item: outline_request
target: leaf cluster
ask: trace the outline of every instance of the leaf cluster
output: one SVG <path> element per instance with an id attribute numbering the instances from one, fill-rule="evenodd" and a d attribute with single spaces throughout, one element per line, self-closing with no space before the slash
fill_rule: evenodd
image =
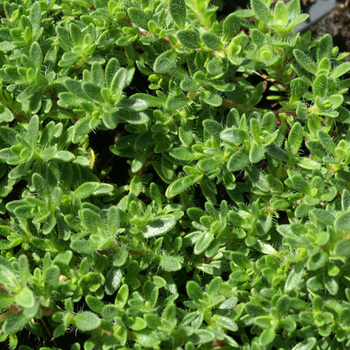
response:
<path id="1" fill-rule="evenodd" d="M 349 77 L 350 65 L 328 35 L 313 41 L 310 33 L 298 34 L 295 30 L 308 16 L 301 13 L 299 1 L 251 0 L 251 9 L 239 10 L 218 21 L 217 8 L 207 0 L 0 0 L 0 237 L 0 343 L 11 349 L 28 350 L 69 349 L 73 350 L 182 349 L 306 350 L 345 349 L 350 348 L 350 184 Z M 39 339 L 38 346 L 22 336 Z"/>

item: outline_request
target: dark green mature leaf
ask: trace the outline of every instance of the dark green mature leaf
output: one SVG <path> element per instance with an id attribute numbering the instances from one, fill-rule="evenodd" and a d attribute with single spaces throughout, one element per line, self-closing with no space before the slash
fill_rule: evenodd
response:
<path id="1" fill-rule="evenodd" d="M 343 212 L 345 213 L 341 213 L 336 219 L 334 223 L 334 228 L 338 231 L 350 231 L 350 212 Z"/>
<path id="2" fill-rule="evenodd" d="M 143 29 L 148 29 L 148 17 L 145 12 L 141 9 L 136 7 L 131 7 L 128 9 L 128 13 L 132 22 L 136 24 L 139 27 Z"/>
<path id="3" fill-rule="evenodd" d="M 153 237 L 165 234 L 165 233 L 170 231 L 174 227 L 176 223 L 175 218 L 171 215 L 165 215 L 158 217 L 153 220 L 147 225 L 144 233 L 144 237 L 149 238 L 149 237 Z"/>
<path id="4" fill-rule="evenodd" d="M 184 192 L 192 185 L 196 182 L 196 176 L 194 175 L 189 175 L 178 179 L 171 183 L 167 189 L 165 194 L 167 198 L 172 198 Z"/>
<path id="5" fill-rule="evenodd" d="M 177 58 L 177 54 L 175 50 L 169 50 L 162 53 L 162 54 L 157 57 L 154 63 L 154 71 L 158 73 L 167 73 L 171 70 L 173 69 L 176 64 Z"/>
<path id="6" fill-rule="evenodd" d="M 80 330 L 85 332 L 86 331 L 91 331 L 99 327 L 101 323 L 101 321 L 99 317 L 95 314 L 89 311 L 79 312 L 75 317 L 75 326 Z"/>
<path id="7" fill-rule="evenodd" d="M 22 312 L 12 315 L 6 319 L 3 325 L 3 331 L 7 334 L 14 334 L 18 332 L 23 329 L 28 322 L 29 322 L 30 318 L 26 317 L 23 312 Z"/>
<path id="8" fill-rule="evenodd" d="M 196 49 L 200 47 L 201 46 L 200 37 L 200 36 L 197 30 L 193 29 L 185 29 L 177 32 L 177 35 L 178 39 L 182 45 L 191 49 Z"/>
<path id="9" fill-rule="evenodd" d="M 222 50 L 224 46 L 220 39 L 216 34 L 208 32 L 201 34 L 201 39 L 208 48 L 212 50 Z"/>
<path id="10" fill-rule="evenodd" d="M 317 71 L 317 68 L 313 61 L 308 57 L 305 53 L 298 49 L 295 49 L 293 52 L 296 59 L 301 66 L 307 71 L 313 74 L 314 75 L 316 75 Z"/>
<path id="11" fill-rule="evenodd" d="M 305 262 L 301 261 L 299 263 L 294 266 L 292 270 L 288 275 L 285 285 L 285 291 L 288 292 L 295 290 L 299 290 L 301 286 L 301 283 L 304 271 L 304 263 Z"/>
<path id="12" fill-rule="evenodd" d="M 186 23 L 186 4 L 185 0 L 169 0 L 169 10 L 172 17 L 175 22 L 180 28 L 184 28 Z"/>
<path id="13" fill-rule="evenodd" d="M 233 172 L 241 170 L 249 163 L 249 157 L 244 149 L 241 150 L 233 154 L 228 161 L 227 166 L 228 170 Z"/>

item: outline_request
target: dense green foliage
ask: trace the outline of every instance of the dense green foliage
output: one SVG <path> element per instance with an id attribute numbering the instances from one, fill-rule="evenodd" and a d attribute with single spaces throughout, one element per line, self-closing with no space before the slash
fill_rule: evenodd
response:
<path id="1" fill-rule="evenodd" d="M 329 35 L 313 41 L 310 34 L 295 34 L 294 28 L 306 19 L 297 0 L 272 4 L 272 0 L 251 0 L 251 9 L 238 11 L 218 21 L 216 8 L 207 0 L 0 0 L 0 165 L 1 185 L 0 266 L 1 348 L 28 350 L 69 349 L 74 350 L 179 349 L 307 350 L 350 349 L 350 119 L 348 91 L 350 80 L 344 77 L 350 68 Z"/>

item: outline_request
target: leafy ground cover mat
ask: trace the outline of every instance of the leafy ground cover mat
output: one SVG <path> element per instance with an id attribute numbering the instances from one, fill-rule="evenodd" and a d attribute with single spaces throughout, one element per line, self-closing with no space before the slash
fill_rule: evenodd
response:
<path id="1" fill-rule="evenodd" d="M 217 21 L 218 7 L 208 0 L 0 0 L 1 25 L 0 30 L 0 237 L 0 340 L 2 348 L 25 350 L 88 350 L 147 349 L 338 350 L 350 348 L 350 131 L 348 53 L 340 53 L 329 34 L 314 41 L 310 33 L 294 34 L 293 29 L 308 18 L 301 12 L 300 1 L 251 0 L 249 9 L 240 9 Z"/>

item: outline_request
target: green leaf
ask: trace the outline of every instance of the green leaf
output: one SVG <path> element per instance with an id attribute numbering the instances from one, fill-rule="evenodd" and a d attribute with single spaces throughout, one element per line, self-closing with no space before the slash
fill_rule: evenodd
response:
<path id="1" fill-rule="evenodd" d="M 12 292 L 19 292 L 22 288 L 15 273 L 9 268 L 3 265 L 1 261 L 0 262 L 0 283 L 4 285 L 5 288 Z"/>
<path id="2" fill-rule="evenodd" d="M 328 80 L 326 75 L 325 74 L 321 74 L 317 76 L 313 83 L 313 87 L 314 95 L 316 96 L 325 97 L 327 93 L 328 85 Z"/>
<path id="3" fill-rule="evenodd" d="M 172 148 L 169 152 L 170 155 L 176 159 L 187 161 L 190 161 L 196 159 L 201 156 L 199 156 L 197 155 L 189 149 L 184 147 L 180 147 L 176 148 Z"/>
<path id="4" fill-rule="evenodd" d="M 104 103 L 104 100 L 101 94 L 101 90 L 99 86 L 98 85 L 93 83 L 87 82 L 88 83 L 83 83 L 82 87 L 85 94 L 92 100 L 99 101 L 97 102 Z M 121 88 L 122 89 L 124 86 Z"/>
<path id="5" fill-rule="evenodd" d="M 243 169 L 249 162 L 249 157 L 246 153 L 244 149 L 243 149 L 239 151 L 232 154 L 232 155 L 229 159 L 227 165 L 227 169 L 230 171 L 235 172 Z"/>
<path id="6" fill-rule="evenodd" d="M 96 252 L 99 248 L 99 244 L 97 242 L 85 240 L 76 240 L 70 243 L 70 247 L 74 250 L 80 253 L 89 254 Z"/>
<path id="7" fill-rule="evenodd" d="M 189 99 L 186 95 L 182 94 L 181 95 L 171 96 L 167 99 L 166 108 L 170 110 L 175 110 L 180 109 L 186 106 L 189 101 Z"/>
<path id="8" fill-rule="evenodd" d="M 260 161 L 265 158 L 265 149 L 261 146 L 260 146 L 255 143 L 253 143 L 249 153 L 249 161 L 254 164 L 254 163 L 258 163 Z"/>
<path id="9" fill-rule="evenodd" d="M 210 32 L 206 32 L 201 35 L 201 39 L 208 48 L 212 50 L 223 50 L 224 48 L 224 46 L 219 37 L 215 34 Z"/>
<path id="10" fill-rule="evenodd" d="M 185 0 L 169 0 L 169 5 L 168 3 L 170 13 L 172 17 L 175 22 L 180 28 L 184 28 L 186 24 L 186 4 Z"/>
<path id="11" fill-rule="evenodd" d="M 228 16 L 225 19 L 223 23 L 222 30 L 222 40 L 226 41 L 227 42 L 229 41 L 237 34 L 241 27 L 241 22 L 239 18 L 233 13 Z"/>
<path id="12" fill-rule="evenodd" d="M 295 290 L 299 290 L 301 286 L 300 283 L 302 279 L 304 271 L 304 263 L 305 262 L 301 261 L 294 266 L 292 270 L 288 275 L 285 285 L 285 291 L 288 292 Z"/>
<path id="13" fill-rule="evenodd" d="M 259 341 L 262 346 L 266 346 L 271 343 L 272 343 L 276 335 L 274 330 L 269 329 L 265 329 L 260 335 L 259 337 Z"/>
<path id="14" fill-rule="evenodd" d="M 307 262 L 307 268 L 312 271 L 314 271 L 321 268 L 325 265 L 329 258 L 327 253 L 323 251 L 321 251 L 309 257 L 308 261 Z"/>
<path id="15" fill-rule="evenodd" d="M 188 295 L 192 300 L 197 301 L 202 298 L 203 292 L 200 286 L 194 281 L 189 281 L 186 286 L 186 290 Z"/>
<path id="16" fill-rule="evenodd" d="M 43 56 L 40 45 L 37 42 L 33 42 L 31 46 L 30 45 L 29 56 L 31 62 L 40 73 L 40 71 L 43 59 Z"/>
<path id="17" fill-rule="evenodd" d="M 176 223 L 174 216 L 170 215 L 164 215 L 156 218 L 151 221 L 146 227 L 144 233 L 144 237 L 147 238 L 153 237 L 165 234 L 166 233 L 173 229 Z"/>
<path id="18" fill-rule="evenodd" d="M 201 85 L 195 81 L 190 79 L 183 79 L 180 84 L 180 86 L 182 90 L 187 92 L 192 91 L 198 91 Z"/>
<path id="19" fill-rule="evenodd" d="M 214 238 L 214 234 L 209 231 L 204 231 L 199 237 L 195 244 L 194 249 L 194 254 L 198 255 L 203 253 L 209 246 L 211 242 L 212 242 Z"/>
<path id="20" fill-rule="evenodd" d="M 350 257 L 350 240 L 348 239 L 346 240 L 341 240 L 336 243 L 334 250 L 334 252 L 336 256 L 345 257 L 347 258 Z M 349 230 L 349 227 L 348 228 Z"/>
<path id="21" fill-rule="evenodd" d="M 106 292 L 109 295 L 113 295 L 116 291 L 122 282 L 123 272 L 119 267 L 115 267 L 113 266 L 109 271 L 106 276 L 105 286 Z"/>
<path id="22" fill-rule="evenodd" d="M 221 106 L 222 102 L 222 98 L 218 95 L 212 92 L 208 91 L 202 91 L 200 95 L 200 99 L 204 102 L 211 106 L 217 107 Z"/>
<path id="23" fill-rule="evenodd" d="M 11 111 L 6 107 L 2 105 L 0 105 L 0 121 L 5 122 L 10 122 L 14 120 L 14 117 Z"/>
<path id="24" fill-rule="evenodd" d="M 15 300 L 17 304 L 21 307 L 26 308 L 31 308 L 33 307 L 35 303 L 35 299 L 32 291 L 26 287 L 25 287 L 15 296 Z"/>
<path id="25" fill-rule="evenodd" d="M 206 343 L 213 342 L 215 339 L 215 337 L 213 333 L 207 330 L 203 329 L 199 329 L 194 332 L 195 340 L 197 342 L 200 344 L 204 344 Z"/>
<path id="26" fill-rule="evenodd" d="M 5 293 L 0 292 L 0 308 L 1 310 L 5 309 L 8 305 L 13 303 L 15 301 L 15 297 L 16 296 Z"/>
<path id="27" fill-rule="evenodd" d="M 303 129 L 300 123 L 298 122 L 296 122 L 293 126 L 288 136 L 288 144 L 292 153 L 296 155 L 297 155 L 303 141 Z"/>
<path id="28" fill-rule="evenodd" d="M 313 209 L 311 212 L 318 221 L 325 225 L 332 225 L 333 227 L 334 220 L 335 220 L 333 215 L 329 212 L 323 209 Z"/>
<path id="29" fill-rule="evenodd" d="M 316 338 L 312 337 L 305 339 L 291 349 L 294 350 L 312 350 L 315 346 L 317 343 L 317 342 Z"/>
<path id="30" fill-rule="evenodd" d="M 350 212 L 345 212 L 343 213 L 342 213 L 338 216 L 337 217 L 334 223 L 334 226 L 335 230 L 340 231 L 346 231 L 350 232 Z"/>
<path id="31" fill-rule="evenodd" d="M 331 78 L 336 79 L 345 74 L 350 70 L 350 62 L 347 62 L 343 63 L 338 66 L 331 72 L 330 77 Z"/>
<path id="32" fill-rule="evenodd" d="M 110 91 L 115 94 L 116 93 L 120 93 L 122 89 L 123 90 L 126 85 L 127 75 L 127 69 L 125 68 L 120 68 L 116 73 L 113 78 L 110 85 Z"/>
<path id="33" fill-rule="evenodd" d="M 174 50 L 168 50 L 157 57 L 154 63 L 154 71 L 157 73 L 167 73 L 173 69 L 176 64 L 177 59 L 178 55 L 176 51 Z"/>
<path id="34" fill-rule="evenodd" d="M 66 162 L 70 162 L 75 159 L 75 155 L 68 151 L 57 151 L 53 158 L 54 159 L 60 160 Z"/>
<path id="35" fill-rule="evenodd" d="M 29 262 L 27 257 L 25 254 L 21 254 L 18 258 L 18 270 L 19 274 L 22 284 L 26 284 L 27 281 L 30 275 L 30 271 Z"/>
<path id="36" fill-rule="evenodd" d="M 60 271 L 59 267 L 55 265 L 51 265 L 45 272 L 44 277 L 44 288 L 45 294 L 46 296 L 50 296 L 51 294 L 55 289 L 56 288 L 59 281 Z"/>
<path id="37" fill-rule="evenodd" d="M 291 86 L 291 92 L 293 100 L 297 101 L 301 99 L 308 90 L 309 86 L 309 85 L 304 79 L 298 78 L 296 78 L 292 80 L 290 84 Z"/>
<path id="38" fill-rule="evenodd" d="M 80 46 L 84 45 L 83 44 L 83 38 L 84 40 L 83 34 L 80 27 L 74 23 L 70 23 L 69 29 L 70 31 L 70 35 L 75 45 Z"/>
<path id="39" fill-rule="evenodd" d="M 317 50 L 317 59 L 319 63 L 323 58 L 326 58 L 331 59 L 333 46 L 333 42 L 332 38 L 330 34 L 326 34 L 318 41 Z"/>
<path id="40" fill-rule="evenodd" d="M 245 140 L 248 139 L 248 135 L 246 131 L 240 129 L 234 128 L 227 128 L 221 132 L 220 135 L 220 139 L 226 142 L 233 144 L 240 143 L 244 143 Z"/>
<path id="41" fill-rule="evenodd" d="M 288 14 L 288 10 L 286 6 L 283 1 L 278 1 L 276 5 L 275 6 L 274 15 L 275 23 L 279 24 L 280 21 L 283 26 L 286 26 L 288 22 L 289 15 Z"/>
<path id="42" fill-rule="evenodd" d="M 99 327 L 101 323 L 100 319 L 97 315 L 93 313 L 88 311 L 78 313 L 75 317 L 75 326 L 80 330 L 85 332 L 86 331 L 91 331 Z"/>
<path id="43" fill-rule="evenodd" d="M 172 198 L 184 192 L 192 185 L 196 182 L 196 178 L 198 178 L 194 175 L 190 175 L 183 177 L 176 180 L 169 185 L 165 193 L 166 197 L 168 198 Z"/>
<path id="44" fill-rule="evenodd" d="M 251 6 L 254 12 L 260 21 L 267 23 L 271 23 L 273 21 L 273 17 L 270 10 L 262 0 L 251 0 Z"/>
<path id="45" fill-rule="evenodd" d="M 23 312 L 21 312 L 13 315 L 12 315 L 6 319 L 3 325 L 3 332 L 7 334 L 14 334 L 22 330 L 26 325 L 29 322 L 30 318 L 26 317 Z"/>
<path id="46" fill-rule="evenodd" d="M 317 74 L 317 68 L 313 61 L 308 57 L 305 53 L 298 49 L 295 49 L 293 52 L 296 59 L 301 66 L 307 71 L 315 75 Z"/>
<path id="47" fill-rule="evenodd" d="M 81 216 L 82 222 L 86 229 L 90 231 L 90 232 L 94 234 L 98 234 L 105 233 L 105 225 L 100 215 L 90 209 L 84 208 L 86 209 L 82 209 L 80 214 Z"/>
<path id="48" fill-rule="evenodd" d="M 220 167 L 222 165 L 222 161 L 218 161 L 208 158 L 207 159 L 203 159 L 199 161 L 197 165 L 199 170 L 203 172 L 208 172 Z"/>
<path id="49" fill-rule="evenodd" d="M 32 37 L 34 40 L 38 40 L 41 35 L 42 31 L 43 33 L 43 28 L 41 28 L 41 22 L 42 18 L 41 13 L 41 8 L 40 4 L 37 0 L 33 5 L 30 10 L 29 18 L 32 28 Z"/>
<path id="50" fill-rule="evenodd" d="M 148 29 L 148 21 L 149 19 L 145 12 L 142 9 L 134 7 L 130 7 L 128 10 L 128 13 L 130 17 L 131 21 L 139 27 L 146 30 Z"/>
<path id="51" fill-rule="evenodd" d="M 231 319 L 227 317 L 218 315 L 214 315 L 213 318 L 218 324 L 220 326 L 224 328 L 233 332 L 236 332 L 238 329 L 238 327 L 236 323 Z"/>
<path id="52" fill-rule="evenodd" d="M 177 256 L 161 255 L 160 257 L 160 261 L 159 266 L 164 269 L 164 270 L 169 272 L 182 270 L 181 269 L 182 267 L 182 258 Z"/>
<path id="53" fill-rule="evenodd" d="M 335 154 L 335 144 L 330 135 L 325 132 L 321 130 L 319 130 L 317 134 L 322 145 L 326 150 L 332 154 Z"/>
<path id="54" fill-rule="evenodd" d="M 194 29 L 185 29 L 177 32 L 177 37 L 181 44 L 188 48 L 192 49 L 196 49 L 200 47 L 201 45 L 200 36 L 198 31 Z"/>

